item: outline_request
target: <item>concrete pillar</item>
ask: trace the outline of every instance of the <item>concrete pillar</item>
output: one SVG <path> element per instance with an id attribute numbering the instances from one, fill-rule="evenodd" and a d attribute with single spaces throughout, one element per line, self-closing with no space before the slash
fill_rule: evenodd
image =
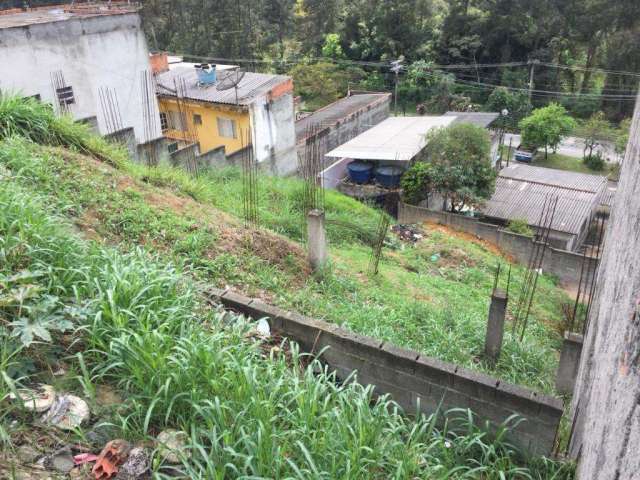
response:
<path id="1" fill-rule="evenodd" d="M 313 209 L 307 215 L 307 233 L 308 255 L 309 261 L 313 271 L 319 271 L 326 265 L 328 258 L 328 254 L 325 227 L 325 219 L 324 212 L 319 210 Z"/>
<path id="2" fill-rule="evenodd" d="M 583 336 L 572 332 L 565 332 L 558 370 L 557 372 L 556 387 L 557 392 L 561 394 L 572 394 L 574 389 L 575 383 L 578 373 L 579 366 L 583 343 Z"/>
<path id="3" fill-rule="evenodd" d="M 505 318 L 508 299 L 506 292 L 499 289 L 495 289 L 492 294 L 487 326 L 485 342 L 485 354 L 492 363 L 496 363 L 500 355 L 503 339 Z"/>

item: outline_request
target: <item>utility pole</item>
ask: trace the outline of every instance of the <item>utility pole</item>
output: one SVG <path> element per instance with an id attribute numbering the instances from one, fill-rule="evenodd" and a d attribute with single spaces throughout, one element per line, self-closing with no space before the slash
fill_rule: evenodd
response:
<path id="1" fill-rule="evenodd" d="M 398 115 L 397 114 L 397 106 L 398 88 L 399 74 L 404 68 L 403 62 L 405 58 L 402 54 L 397 60 L 391 62 L 390 70 L 395 73 L 394 99 L 394 114 Z"/>
<path id="2" fill-rule="evenodd" d="M 539 65 L 539 60 L 535 59 L 536 60 L 529 60 L 528 63 L 530 66 L 530 74 L 528 91 L 529 97 L 529 103 L 531 103 L 532 99 L 532 92 L 534 84 L 534 75 L 535 67 L 538 63 Z"/>

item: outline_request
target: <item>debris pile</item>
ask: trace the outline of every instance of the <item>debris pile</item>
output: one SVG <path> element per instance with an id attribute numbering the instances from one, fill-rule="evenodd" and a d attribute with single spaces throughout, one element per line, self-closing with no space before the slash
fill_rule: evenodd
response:
<path id="1" fill-rule="evenodd" d="M 107 439 L 112 430 L 97 424 L 81 438 L 86 439 L 79 443 L 64 444 L 63 440 L 52 432 L 51 437 L 55 439 L 52 445 L 24 444 L 18 447 L 12 460 L 9 472 L 16 472 L 12 478 L 24 480 L 47 479 L 138 480 L 151 478 L 151 451 L 154 447 L 163 465 L 176 465 L 191 455 L 188 435 L 184 432 L 168 429 L 161 432 L 153 442 L 142 442 L 134 445 L 123 439 Z M 90 420 L 91 414 L 88 403 L 79 397 L 66 393 L 57 393 L 51 385 L 37 385 L 32 388 L 19 390 L 8 397 L 12 402 L 21 403 L 26 411 L 42 414 L 36 421 L 41 428 L 71 432 L 77 431 Z M 1 467 L 6 457 L 0 456 L 0 478 L 4 478 L 5 469 Z M 269 335 L 262 324 L 259 332 L 261 336 Z"/>
<path id="2" fill-rule="evenodd" d="M 415 243 L 424 237 L 424 235 L 421 229 L 415 225 L 396 224 L 391 227 L 392 232 L 396 234 L 399 239 L 405 242 Z"/>

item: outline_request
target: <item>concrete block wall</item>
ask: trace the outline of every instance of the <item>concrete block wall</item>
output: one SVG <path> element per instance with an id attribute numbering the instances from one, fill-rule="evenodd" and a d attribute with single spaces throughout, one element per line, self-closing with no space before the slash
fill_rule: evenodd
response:
<path id="1" fill-rule="evenodd" d="M 497 246 L 506 253 L 513 257 L 517 262 L 527 266 L 534 244 L 529 237 L 511 232 L 494 225 L 481 222 L 475 218 L 441 211 L 432 210 L 399 202 L 398 207 L 398 221 L 405 224 L 429 222 L 446 225 L 461 231 L 472 234 Z M 552 247 L 547 247 L 542 267 L 543 273 L 551 274 L 557 277 L 561 285 L 575 289 L 579 285 L 583 261 L 583 256 L 577 253 Z M 584 269 L 584 274 L 594 271 L 595 259 L 587 259 Z"/>
<path id="2" fill-rule="evenodd" d="M 272 329 L 299 343 L 303 351 L 315 354 L 322 352 L 320 359 L 330 366 L 342 380 L 355 374 L 355 381 L 365 385 L 373 385 L 376 394 L 389 394 L 409 415 L 420 411 L 429 414 L 440 408 L 442 412 L 457 408 L 470 409 L 476 413 L 480 422 L 489 421 L 494 430 L 512 415 L 517 414 L 526 419 L 511 432 L 509 440 L 525 452 L 534 455 L 550 455 L 554 447 L 556 435 L 563 410 L 562 400 L 506 383 L 495 378 L 426 356 L 414 351 L 403 349 L 377 339 L 353 333 L 329 323 L 277 308 L 227 290 L 211 289 L 210 294 L 213 300 L 222 304 L 227 308 L 255 319 L 268 318 Z"/>
<path id="3" fill-rule="evenodd" d="M 133 127 L 129 127 L 104 135 L 104 138 L 109 141 L 115 143 L 119 143 L 126 147 L 132 159 L 137 159 L 138 152 L 134 128 Z"/>
<path id="4" fill-rule="evenodd" d="M 351 113 L 320 131 L 316 135 L 322 138 L 323 146 L 326 153 L 343 144 L 386 119 L 389 117 L 390 111 L 391 95 L 381 95 L 378 101 Z M 297 138 L 297 152 L 298 156 L 304 155 L 305 151 L 305 146 L 308 139 L 304 138 Z M 327 157 L 325 166 L 326 168 L 337 159 Z"/>

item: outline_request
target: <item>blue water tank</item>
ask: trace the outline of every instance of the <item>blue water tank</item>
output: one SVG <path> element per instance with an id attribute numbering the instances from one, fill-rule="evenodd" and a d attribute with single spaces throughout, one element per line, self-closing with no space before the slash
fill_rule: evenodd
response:
<path id="1" fill-rule="evenodd" d="M 361 161 L 356 160 L 348 164 L 347 168 L 351 181 L 358 184 L 368 183 L 371 179 L 373 169 L 373 165 L 367 162 Z"/>
<path id="2" fill-rule="evenodd" d="M 386 188 L 395 188 L 399 186 L 401 177 L 403 173 L 403 169 L 399 167 L 387 166 L 382 166 L 375 169 L 375 178 L 377 182 L 382 186 Z"/>
<path id="3" fill-rule="evenodd" d="M 199 84 L 204 85 L 211 85 L 215 84 L 217 80 L 216 69 L 216 65 L 205 64 L 196 64 L 195 68 L 198 79 Z"/>

